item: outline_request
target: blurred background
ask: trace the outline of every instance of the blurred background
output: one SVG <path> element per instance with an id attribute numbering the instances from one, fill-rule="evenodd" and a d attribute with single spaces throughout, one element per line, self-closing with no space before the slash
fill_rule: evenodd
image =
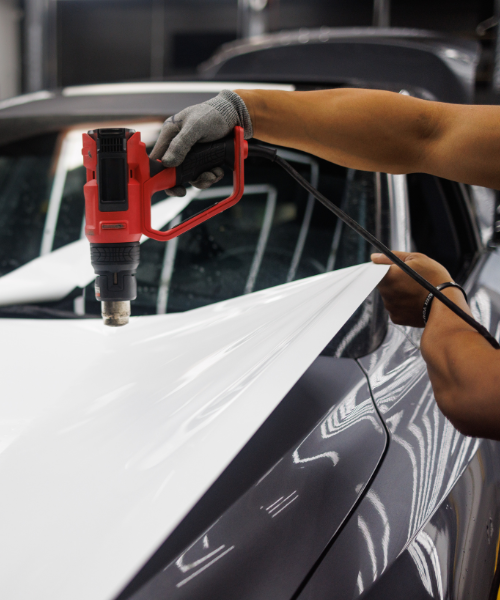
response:
<path id="1" fill-rule="evenodd" d="M 304 28 L 369 26 L 417 28 L 443 32 L 455 38 L 478 41 L 481 46 L 481 60 L 477 71 L 476 102 L 496 102 L 500 95 L 500 76 L 495 77 L 495 65 L 500 64 L 500 46 L 497 42 L 500 0 L 333 0 L 0 0 L 0 100 L 19 94 L 72 85 L 123 81 L 160 80 L 166 78 L 192 78 L 196 73 L 198 65 L 209 58 L 222 44 L 240 38 L 248 38 L 270 32 Z"/>

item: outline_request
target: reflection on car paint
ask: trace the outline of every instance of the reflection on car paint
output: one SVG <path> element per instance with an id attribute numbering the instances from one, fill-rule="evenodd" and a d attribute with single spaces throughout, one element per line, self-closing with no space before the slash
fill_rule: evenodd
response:
<path id="1" fill-rule="evenodd" d="M 441 413 L 436 405 L 424 362 L 414 340 L 408 336 L 406 328 L 391 325 L 386 340 L 375 353 L 359 360 L 369 377 L 374 397 L 390 433 L 389 448 L 379 471 L 367 494 L 313 577 L 300 596 L 300 600 L 329 598 L 332 589 L 342 589 L 346 596 L 355 598 L 374 583 L 418 532 L 445 498 L 478 449 L 480 441 L 460 435 Z M 350 567 L 346 576 L 347 562 Z"/>
<path id="2" fill-rule="evenodd" d="M 179 588 L 183 586 L 234 549 L 234 545 L 228 548 L 223 544 L 217 548 L 212 550 L 210 547 L 208 535 L 205 535 L 202 540 L 201 545 L 203 550 L 207 550 L 207 553 L 200 558 L 196 559 L 191 564 L 185 564 L 184 560 L 187 552 L 183 553 L 175 562 L 175 565 L 183 575 L 190 574 L 176 583 L 176 587 Z M 190 573 L 193 569 L 197 569 L 192 572 Z"/>
<path id="3" fill-rule="evenodd" d="M 390 537 L 390 524 L 385 507 L 376 492 L 372 490 L 369 490 L 366 496 L 367 500 L 372 504 L 379 516 L 382 523 L 383 531 L 381 541 L 383 556 L 382 572 L 387 567 L 388 561 L 388 548 Z"/>
<path id="4" fill-rule="evenodd" d="M 375 362 L 367 369 L 375 399 L 378 404 L 391 433 L 391 439 L 403 449 L 411 466 L 411 487 L 412 493 L 408 524 L 407 539 L 410 539 L 426 520 L 448 492 L 458 476 L 478 447 L 479 441 L 461 435 L 440 412 L 435 402 L 425 363 L 420 354 L 394 326 L 392 327 L 398 351 L 382 357 L 380 362 Z M 408 401 L 404 410 L 398 410 L 399 406 L 410 393 L 415 399 L 408 407 Z M 455 464 L 450 471 L 448 461 Z M 456 458 L 449 461 L 450 456 Z"/>
<path id="5" fill-rule="evenodd" d="M 469 303 L 471 311 L 475 319 L 481 323 L 485 327 L 489 330 L 491 326 L 491 299 L 486 289 L 480 287 L 470 299 Z"/>
<path id="6" fill-rule="evenodd" d="M 131 598 L 141 600 L 161 594 L 174 599 L 204 599 L 209 588 L 211 597 L 223 600 L 271 597 L 275 600 L 288 600 L 364 489 L 380 459 L 385 447 L 386 433 L 371 401 L 365 377 L 355 364 L 347 370 L 344 362 L 322 356 L 313 364 L 290 394 L 299 394 L 310 401 L 316 396 L 328 397 L 330 391 L 332 407 L 306 437 L 292 448 L 185 551 Z M 188 583 L 180 566 L 214 556 Z M 340 373 L 353 381 L 341 398 L 332 394 Z M 217 555 L 209 553 L 206 539 L 212 540 L 210 547 L 217 548 Z M 287 578 L 274 579 L 277 572 L 287 572 Z M 223 550 L 228 552 L 222 561 L 215 560 Z M 383 510 L 374 496 L 373 501 L 383 515 Z"/>
<path id="7" fill-rule="evenodd" d="M 431 575 L 436 582 L 438 598 L 442 600 L 443 596 L 442 581 L 442 576 L 438 553 L 433 539 L 424 531 L 420 531 L 410 545 L 408 551 L 413 560 L 418 571 L 422 582 L 426 590 L 432 598 L 434 596 Z"/>
<path id="8" fill-rule="evenodd" d="M 296 500 L 300 497 L 295 489 L 291 494 L 283 498 L 283 496 L 279 499 L 273 503 L 265 509 L 270 516 L 274 518 Z M 327 456 L 334 455 L 336 459 L 334 462 L 334 467 L 338 460 L 338 456 L 335 452 L 323 454 L 322 456 Z M 294 455 L 294 462 L 296 462 Z"/>
<path id="9" fill-rule="evenodd" d="M 496 598 L 498 593 L 498 577 L 495 585 L 494 576 L 500 538 L 499 528 L 500 524 L 500 467 L 498 442 L 483 441 L 479 449 L 449 494 L 428 521 L 364 597 L 368 600 L 383 600 L 401 597 L 402 582 L 404 589 L 412 591 L 412 598 L 424 598 L 474 600 L 485 598 Z"/>

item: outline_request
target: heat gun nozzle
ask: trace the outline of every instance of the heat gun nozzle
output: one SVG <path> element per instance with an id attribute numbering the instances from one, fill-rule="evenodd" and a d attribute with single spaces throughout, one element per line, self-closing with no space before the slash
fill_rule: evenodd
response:
<path id="1" fill-rule="evenodd" d="M 128 324 L 131 311 L 131 306 L 130 301 L 101 301 L 101 309 L 103 321 L 105 325 L 113 327 L 119 327 Z"/>

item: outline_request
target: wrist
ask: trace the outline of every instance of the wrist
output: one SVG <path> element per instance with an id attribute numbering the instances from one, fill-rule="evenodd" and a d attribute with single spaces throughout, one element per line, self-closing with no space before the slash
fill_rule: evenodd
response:
<path id="1" fill-rule="evenodd" d="M 440 346 L 448 343 L 451 335 L 466 331 L 476 331 L 461 319 L 456 315 L 435 297 L 422 338 L 421 345 L 422 352 L 425 346 Z M 472 316 L 470 309 L 460 289 L 452 287 L 442 289 L 442 293 L 468 314 Z"/>
<path id="2" fill-rule="evenodd" d="M 467 305 L 467 295 L 464 289 L 458 284 L 452 280 L 447 282 L 436 285 L 436 289 L 445 295 L 445 290 L 456 290 L 460 292 Z M 430 312 L 433 304 L 435 300 L 435 294 L 431 292 L 426 297 L 423 304 L 423 319 L 425 325 L 429 318 Z"/>
<path id="3" fill-rule="evenodd" d="M 256 90 L 237 89 L 232 91 L 239 96 L 245 105 L 250 117 L 252 125 L 254 138 L 255 137 L 257 128 L 257 118 L 255 106 L 255 94 Z"/>

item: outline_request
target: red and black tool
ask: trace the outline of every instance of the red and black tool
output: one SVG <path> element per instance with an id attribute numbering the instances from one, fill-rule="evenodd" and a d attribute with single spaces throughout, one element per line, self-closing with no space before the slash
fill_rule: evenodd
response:
<path id="1" fill-rule="evenodd" d="M 136 298 L 137 288 L 135 276 L 140 257 L 139 242 L 141 235 L 162 241 L 170 240 L 232 206 L 240 200 L 244 191 L 244 161 L 248 156 L 264 158 L 276 162 L 307 191 L 370 244 L 388 257 L 405 272 L 488 340 L 495 349 L 500 349 L 499 343 L 485 328 L 399 258 L 388 248 L 316 189 L 271 147 L 246 144 L 241 127 L 235 127 L 233 137 L 209 143 L 195 144 L 179 167 L 165 169 L 160 162 L 149 159 L 139 133 L 129 129 L 97 129 L 83 135 L 83 150 L 84 164 L 87 170 L 87 182 L 84 187 L 86 223 L 85 232 L 91 244 L 91 259 L 96 275 L 96 298 L 102 302 L 102 312 L 105 324 L 115 326 L 127 324 L 130 314 L 130 301 Z M 231 196 L 165 232 L 154 230 L 151 226 L 151 198 L 154 193 L 193 181 L 202 173 L 216 167 L 230 167 L 234 172 L 234 188 Z"/>
<path id="2" fill-rule="evenodd" d="M 122 128 L 95 129 L 83 135 L 83 159 L 87 174 L 87 182 L 84 187 L 86 224 L 85 233 L 91 245 L 91 259 L 96 275 L 96 298 L 102 302 L 102 312 L 105 324 L 115 326 L 127 324 L 130 313 L 130 301 L 135 299 L 137 294 L 136 274 L 140 258 L 140 239 L 142 235 L 161 241 L 168 241 L 232 206 L 241 199 L 244 189 L 244 161 L 248 154 L 248 143 L 244 140 L 242 127 L 235 127 L 233 136 L 215 142 L 195 144 L 179 168 L 164 168 L 161 162 L 150 159 L 138 131 Z M 193 181 L 202 173 L 215 167 L 227 167 L 234 171 L 234 185 L 232 195 L 167 231 L 157 231 L 151 227 L 151 198 L 154 193 Z"/>

